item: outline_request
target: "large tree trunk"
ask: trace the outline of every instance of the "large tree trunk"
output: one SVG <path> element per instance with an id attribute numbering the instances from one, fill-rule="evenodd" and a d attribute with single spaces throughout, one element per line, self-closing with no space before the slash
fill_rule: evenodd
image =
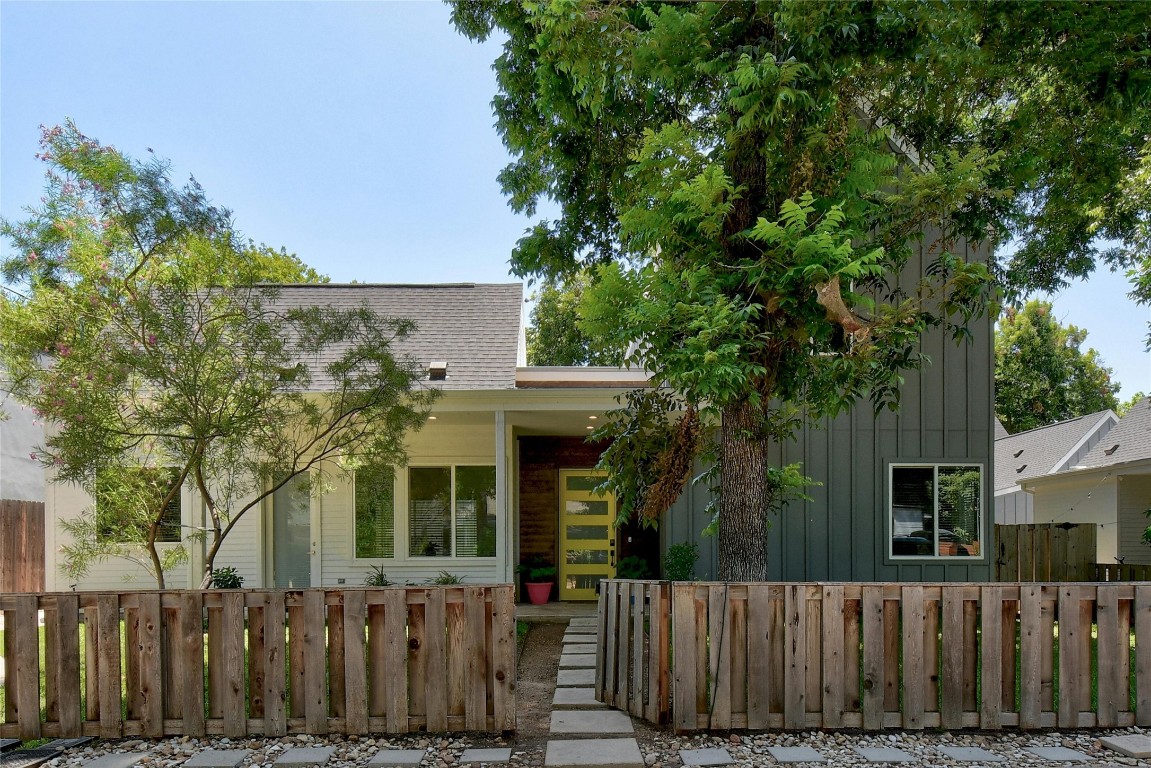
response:
<path id="1" fill-rule="evenodd" d="M 720 488 L 720 513 L 718 535 L 718 577 L 726 581 L 758 581 L 767 579 L 767 564 L 768 504 L 766 478 L 767 460 L 767 441 L 762 435 L 761 416 L 755 407 L 745 401 L 726 406 L 722 413 L 720 457 L 722 465 Z"/>

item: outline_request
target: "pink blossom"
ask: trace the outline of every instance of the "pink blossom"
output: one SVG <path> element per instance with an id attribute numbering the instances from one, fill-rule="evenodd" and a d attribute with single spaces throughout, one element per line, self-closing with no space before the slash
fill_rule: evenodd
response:
<path id="1" fill-rule="evenodd" d="M 147 343 L 152 346 L 154 346 L 157 340 L 155 334 L 149 334 L 147 338 Z"/>
<path id="2" fill-rule="evenodd" d="M 38 454 L 34 452 L 29 454 L 31 460 L 36 461 L 40 460 L 39 459 Z"/>

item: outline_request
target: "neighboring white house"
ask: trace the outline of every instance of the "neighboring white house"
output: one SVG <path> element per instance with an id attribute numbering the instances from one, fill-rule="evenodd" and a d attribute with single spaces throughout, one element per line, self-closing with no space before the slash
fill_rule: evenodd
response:
<path id="1" fill-rule="evenodd" d="M 38 445 L 42 443 L 44 434 L 43 429 L 31 409 L 0 389 L 0 410 L 6 418 L 0 416 L 0 499 L 10 499 L 32 501 L 45 501 L 45 475 L 43 467 L 33 456 Z"/>
<path id="2" fill-rule="evenodd" d="M 1035 477 L 1060 473 L 1079 463 L 1119 420 L 1110 409 L 1015 434 L 1008 434 L 1000 422 L 996 419 L 995 462 L 995 524 L 1019 525 L 1042 522 L 1034 518 L 1032 496 L 1023 490 L 1021 483 Z"/>
<path id="3" fill-rule="evenodd" d="M 1151 522 L 1147 517 L 1151 506 L 1151 399 L 1145 398 L 1136 404 L 1098 439 L 1090 450 L 1077 452 L 1061 471 L 1035 476 L 1022 481 L 1021 485 L 1032 499 L 1034 523 L 1092 522 L 1098 526 L 1097 547 L 1097 563 L 1151 564 L 1151 547 L 1142 542 L 1143 533 Z"/>

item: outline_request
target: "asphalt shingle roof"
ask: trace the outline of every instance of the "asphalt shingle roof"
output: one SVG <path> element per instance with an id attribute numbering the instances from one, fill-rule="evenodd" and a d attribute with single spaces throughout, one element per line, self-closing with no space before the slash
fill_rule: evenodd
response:
<path id="1" fill-rule="evenodd" d="M 1062 458 L 1092 429 L 1104 418 L 1109 411 L 1095 413 L 995 439 L 995 492 L 1010 489 L 1022 481 L 1049 473 Z M 1119 428 L 1114 426 L 1102 442 L 1110 444 L 1110 436 Z"/>
<path id="2" fill-rule="evenodd" d="M 1098 467 L 1151 458 L 1151 398 L 1144 398 L 1135 404 L 1091 451 L 1082 462 L 1084 467 Z"/>
<path id="3" fill-rule="evenodd" d="M 367 307 L 382 315 L 413 320 L 418 328 L 411 336 L 394 344 L 393 355 L 410 359 L 424 366 L 433 361 L 447 361 L 447 379 L 435 384 L 446 390 L 514 389 L 523 298 L 521 283 L 505 284 L 445 284 L 411 285 L 357 284 L 316 284 L 279 286 L 277 304 L 292 306 L 330 306 L 344 308 Z M 314 360 L 309 360 L 315 389 L 322 389 L 331 382 L 323 368 L 342 354 L 340 347 L 334 347 Z"/>

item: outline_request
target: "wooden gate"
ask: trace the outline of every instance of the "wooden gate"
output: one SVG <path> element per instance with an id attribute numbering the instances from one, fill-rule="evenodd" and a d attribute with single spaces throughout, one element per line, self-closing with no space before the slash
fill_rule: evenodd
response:
<path id="1" fill-rule="evenodd" d="M 1095 579 L 1096 537 L 1096 525 L 1087 523 L 1079 524 L 1072 523 L 1048 524 L 996 525 L 996 581 L 1009 582 L 1091 581 Z"/>
<path id="2" fill-rule="evenodd" d="M 45 588 L 45 554 L 44 550 L 45 518 L 43 502 L 4 500 L 0 502 L 0 593 L 29 592 L 40 592 Z"/>

